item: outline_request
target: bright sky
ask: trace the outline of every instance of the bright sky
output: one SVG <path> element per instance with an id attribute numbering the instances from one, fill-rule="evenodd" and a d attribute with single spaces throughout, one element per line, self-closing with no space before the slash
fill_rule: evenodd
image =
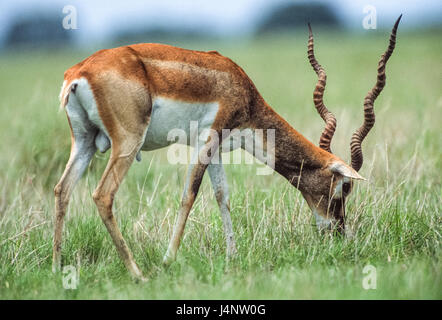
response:
<path id="1" fill-rule="evenodd" d="M 77 8 L 79 30 L 75 31 L 79 43 L 106 39 L 118 30 L 132 29 L 140 27 L 174 27 L 203 30 L 221 35 L 240 35 L 252 32 L 261 18 L 280 5 L 291 3 L 296 0 L 224 0 L 220 1 L 198 0 L 163 0 L 159 1 L 149 0 L 96 0 L 92 1 L 80 0 L 69 1 L 65 0 L 1 0 L 0 5 L 0 44 L 14 16 L 31 15 L 36 12 L 53 12 L 61 14 L 62 8 L 69 4 Z M 319 2 L 329 3 L 336 8 L 348 28 L 355 30 L 361 29 L 361 23 L 364 16 L 363 9 L 367 4 L 376 6 L 378 27 L 389 27 L 398 15 L 403 12 L 402 28 L 414 28 L 436 23 L 441 24 L 442 10 L 441 0 L 423 0 L 419 1 L 407 0 L 332 0 Z"/>

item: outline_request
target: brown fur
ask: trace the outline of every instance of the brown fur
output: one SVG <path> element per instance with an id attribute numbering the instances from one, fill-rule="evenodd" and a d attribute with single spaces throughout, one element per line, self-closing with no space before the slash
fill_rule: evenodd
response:
<path id="1" fill-rule="evenodd" d="M 213 128 L 216 130 L 248 127 L 264 129 L 276 129 L 276 170 L 295 185 L 310 192 L 323 190 L 313 190 L 322 187 L 319 178 L 314 178 L 314 183 L 309 183 L 307 173 L 318 169 L 327 172 L 327 166 L 334 160 L 339 160 L 337 157 L 317 147 L 294 129 L 267 104 L 259 93 L 252 81 L 240 67 L 231 60 L 215 52 L 205 52 L 188 50 L 161 44 L 138 44 L 130 46 L 99 51 L 65 72 L 65 79 L 68 83 L 75 79 L 82 77 L 87 78 L 92 87 L 100 116 L 112 139 L 120 139 L 123 131 L 137 132 L 141 135 L 140 124 L 146 125 L 150 114 L 152 97 L 157 95 L 188 102 L 204 102 L 219 101 L 220 107 Z M 301 163 L 305 175 L 301 181 L 296 180 L 301 172 Z M 129 109 L 125 101 L 136 99 Z M 331 172 L 326 178 L 331 178 Z"/>
<path id="2" fill-rule="evenodd" d="M 123 100 L 121 92 L 129 89 L 134 95 L 125 95 L 139 100 L 140 110 L 131 110 L 131 118 L 136 117 L 145 121 L 150 112 L 152 97 L 157 95 L 188 102 L 207 102 L 218 101 L 220 106 L 216 122 L 225 126 L 216 129 L 250 127 L 265 129 L 272 128 L 278 129 L 276 145 L 288 153 L 279 152 L 278 160 L 285 162 L 290 167 L 294 159 L 306 157 L 307 165 L 324 166 L 333 156 L 317 147 L 295 130 L 270 107 L 266 103 L 246 73 L 234 62 L 216 52 L 205 52 L 188 50 L 161 44 L 138 44 L 130 46 L 99 51 L 65 72 L 65 79 L 68 83 L 75 79 L 82 77 L 87 78 L 92 87 L 101 117 L 109 133 L 125 118 L 117 108 L 123 104 L 114 103 Z M 123 124 L 126 130 L 131 130 L 131 123 Z M 166 66 L 169 61 L 172 66 L 165 69 L 160 63 Z M 115 108 L 110 113 L 109 101 Z M 119 120 L 113 122 L 114 117 Z"/>
<path id="3" fill-rule="evenodd" d="M 113 197 L 143 142 L 143 137 L 150 120 L 153 98 L 160 96 L 187 102 L 219 102 L 219 110 L 211 127 L 221 135 L 221 129 L 248 128 L 275 129 L 275 170 L 301 191 L 312 209 L 325 217 L 329 216 L 329 208 L 331 191 L 343 176 L 332 172 L 329 167 L 333 162 L 344 162 L 334 155 L 316 146 L 294 129 L 265 102 L 253 83 L 243 70 L 231 60 L 213 51 L 205 52 L 188 50 L 160 44 L 139 44 L 99 51 L 67 70 L 64 76 L 66 83 L 61 99 L 66 106 L 71 81 L 85 76 L 91 86 L 97 105 L 99 115 L 112 141 L 112 150 L 108 165 L 93 196 L 101 217 L 109 232 L 125 265 L 134 277 L 143 278 L 119 230 L 112 212 Z M 166 255 L 165 262 L 173 260 L 177 251 L 187 218 L 199 189 L 207 165 L 199 162 L 192 168 L 189 177 L 189 184 L 184 194 L 173 235 Z M 54 241 L 54 266 L 60 263 L 61 227 L 71 189 L 63 197 L 63 189 L 72 183 L 69 177 L 69 165 L 65 173 L 56 188 L 56 216 L 57 222 Z M 337 212 L 332 212 L 331 216 L 338 220 L 343 214 L 343 208 L 335 205 Z"/>

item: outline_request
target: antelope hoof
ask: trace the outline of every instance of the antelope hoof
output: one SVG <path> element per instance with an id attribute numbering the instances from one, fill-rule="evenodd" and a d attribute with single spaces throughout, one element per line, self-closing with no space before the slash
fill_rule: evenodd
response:
<path id="1" fill-rule="evenodd" d="M 346 228 L 345 237 L 349 240 L 354 240 L 355 236 L 354 232 L 352 231 L 354 230 L 352 230 L 348 228 L 347 230 Z"/>
<path id="2" fill-rule="evenodd" d="M 167 267 L 171 265 L 176 259 L 176 257 L 175 256 L 168 253 L 166 253 L 166 254 L 163 258 L 163 266 Z"/>
<path id="3" fill-rule="evenodd" d="M 130 273 L 135 283 L 140 283 L 147 282 L 148 280 L 148 279 L 144 277 L 142 273 L 138 270 L 137 270 L 130 272 Z"/>
<path id="4" fill-rule="evenodd" d="M 135 283 L 144 283 L 148 281 L 148 278 L 146 278 L 142 276 L 138 276 L 134 277 L 134 279 Z"/>
<path id="5" fill-rule="evenodd" d="M 59 261 L 55 261 L 55 259 L 52 263 L 52 271 L 54 274 L 60 272 L 61 270 L 61 262 Z"/>
<path id="6" fill-rule="evenodd" d="M 53 274 L 60 272 L 61 268 L 61 266 L 59 265 L 53 264 L 52 267 L 52 273 L 55 273 Z"/>

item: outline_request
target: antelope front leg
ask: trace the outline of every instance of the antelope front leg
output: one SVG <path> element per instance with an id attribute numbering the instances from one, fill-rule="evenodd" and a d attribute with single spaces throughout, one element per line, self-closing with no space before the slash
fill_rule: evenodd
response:
<path id="1" fill-rule="evenodd" d="M 129 272 L 135 279 L 145 281 L 140 270 L 135 262 L 131 251 L 127 245 L 119 229 L 115 218 L 112 211 L 112 208 L 114 197 L 122 180 L 126 174 L 135 157 L 138 150 L 136 147 L 130 153 L 124 154 L 123 152 L 115 151 L 119 149 L 115 145 L 107 166 L 98 186 L 94 192 L 93 197 L 99 211 L 99 213 L 115 245 L 120 256 Z"/>
<path id="2" fill-rule="evenodd" d="M 163 259 L 163 264 L 168 265 L 174 261 L 176 257 L 176 253 L 178 249 L 188 216 L 192 207 L 200 186 L 207 164 L 199 164 L 194 165 L 190 165 L 186 182 L 178 215 L 174 228 L 173 234 L 171 239 L 166 253 Z"/>
<path id="3" fill-rule="evenodd" d="M 176 255 L 185 226 L 187 219 L 196 197 L 206 169 L 210 161 L 210 157 L 207 157 L 209 150 L 213 147 L 210 143 L 206 143 L 200 148 L 196 149 L 193 157 L 192 162 L 189 166 L 181 203 L 174 229 L 167 251 L 163 259 L 163 264 L 168 265 L 174 261 L 176 257 Z M 210 152 L 215 152 L 218 147 L 216 144 L 216 148 L 211 150 Z M 200 161 L 203 157 L 204 161 Z"/>
<path id="4" fill-rule="evenodd" d="M 208 167 L 208 171 L 217 202 L 220 209 L 226 241 L 227 253 L 227 257 L 233 256 L 237 251 L 236 246 L 230 213 L 229 193 L 228 188 L 227 180 L 224 168 L 222 163 L 216 164 L 211 163 Z"/>

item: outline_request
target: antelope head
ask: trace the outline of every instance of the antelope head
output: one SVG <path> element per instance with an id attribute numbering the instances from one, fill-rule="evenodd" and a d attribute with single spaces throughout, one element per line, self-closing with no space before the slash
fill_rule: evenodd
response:
<path id="1" fill-rule="evenodd" d="M 319 147 L 328 152 L 326 168 L 318 170 L 303 170 L 298 184 L 299 188 L 315 216 L 319 228 L 335 228 L 343 234 L 345 230 L 345 202 L 352 190 L 354 180 L 366 180 L 358 172 L 363 165 L 362 142 L 375 123 L 374 102 L 384 87 L 386 78 L 385 73 L 385 66 L 395 47 L 397 29 L 402 15 L 397 20 L 392 30 L 387 50 L 382 55 L 378 64 L 376 85 L 369 91 L 364 100 L 364 121 L 361 127 L 353 133 L 351 140 L 351 165 L 347 165 L 343 160 L 332 154 L 330 146 L 336 127 L 337 122 L 335 116 L 324 106 L 323 97 L 326 84 L 326 74 L 324 69 L 315 58 L 313 47 L 313 34 L 309 23 L 308 58 L 311 65 L 318 76 L 318 80 L 313 95 L 314 104 L 319 114 L 325 122 L 325 127 L 320 138 Z"/>

